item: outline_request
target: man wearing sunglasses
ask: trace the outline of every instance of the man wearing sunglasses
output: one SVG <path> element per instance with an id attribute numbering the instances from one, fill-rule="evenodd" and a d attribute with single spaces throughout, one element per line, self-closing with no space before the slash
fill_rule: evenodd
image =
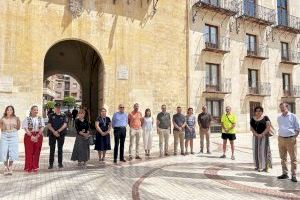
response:
<path id="1" fill-rule="evenodd" d="M 126 135 L 126 127 L 128 123 L 128 115 L 124 112 L 125 108 L 123 104 L 120 104 L 119 107 L 119 111 L 115 113 L 114 114 L 112 120 L 112 126 L 114 130 L 114 138 L 115 142 L 114 151 L 114 162 L 116 165 L 117 161 L 118 154 L 119 144 L 120 146 L 120 161 L 122 162 L 126 162 L 125 158 L 124 157 L 124 147 Z"/>

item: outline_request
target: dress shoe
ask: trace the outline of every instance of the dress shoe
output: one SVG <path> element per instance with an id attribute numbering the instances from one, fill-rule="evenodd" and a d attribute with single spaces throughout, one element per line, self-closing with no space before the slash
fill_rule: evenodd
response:
<path id="1" fill-rule="evenodd" d="M 142 158 L 140 156 L 136 156 L 135 159 L 141 160 Z"/>
<path id="2" fill-rule="evenodd" d="M 296 176 L 292 176 L 291 181 L 293 182 L 297 182 L 297 180 Z"/>
<path id="3" fill-rule="evenodd" d="M 290 177 L 286 174 L 283 174 L 277 177 L 279 179 L 288 179 Z"/>

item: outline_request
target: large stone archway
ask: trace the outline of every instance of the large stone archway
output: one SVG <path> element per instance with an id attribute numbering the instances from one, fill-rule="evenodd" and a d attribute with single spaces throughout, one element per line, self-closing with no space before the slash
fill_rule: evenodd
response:
<path id="1" fill-rule="evenodd" d="M 91 115 L 91 120 L 94 121 L 97 117 L 99 108 L 103 106 L 103 62 L 99 54 L 92 46 L 85 42 L 73 39 L 69 39 L 58 42 L 51 47 L 50 47 L 45 56 L 44 63 L 44 79 L 52 75 L 57 74 L 67 74 L 72 76 L 81 84 L 82 88 L 82 105 L 86 106 L 90 109 Z"/>

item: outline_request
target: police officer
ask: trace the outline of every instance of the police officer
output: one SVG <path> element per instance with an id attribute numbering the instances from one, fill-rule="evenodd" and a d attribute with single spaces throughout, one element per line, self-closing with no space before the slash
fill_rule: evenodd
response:
<path id="1" fill-rule="evenodd" d="M 52 169 L 53 168 L 54 156 L 55 152 L 56 142 L 57 140 L 58 148 L 58 166 L 59 168 L 63 168 L 62 159 L 63 161 L 63 147 L 65 136 L 67 130 L 66 130 L 68 122 L 68 118 L 63 114 L 61 112 L 61 106 L 60 102 L 55 104 L 55 109 L 54 113 L 50 115 L 48 123 L 48 133 L 50 150 L 49 161 L 49 165 L 48 169 Z"/>

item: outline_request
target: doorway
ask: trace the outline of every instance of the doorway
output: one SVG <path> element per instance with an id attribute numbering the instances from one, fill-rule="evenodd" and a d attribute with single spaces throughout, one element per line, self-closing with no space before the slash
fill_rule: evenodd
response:
<path id="1" fill-rule="evenodd" d="M 92 125 L 98 115 L 99 108 L 103 106 L 103 62 L 97 50 L 86 42 L 72 39 L 73 40 L 64 40 L 57 43 L 50 47 L 46 54 L 44 61 L 44 80 L 49 77 L 56 74 L 65 74 L 69 75 L 73 77 L 81 84 L 82 88 L 82 106 L 87 107 L 90 113 L 90 117 Z"/>
<path id="2" fill-rule="evenodd" d="M 250 115 L 250 120 L 254 115 L 254 110 L 257 106 L 261 106 L 261 103 L 259 102 L 250 101 L 249 105 L 250 107 L 249 111 Z"/>

